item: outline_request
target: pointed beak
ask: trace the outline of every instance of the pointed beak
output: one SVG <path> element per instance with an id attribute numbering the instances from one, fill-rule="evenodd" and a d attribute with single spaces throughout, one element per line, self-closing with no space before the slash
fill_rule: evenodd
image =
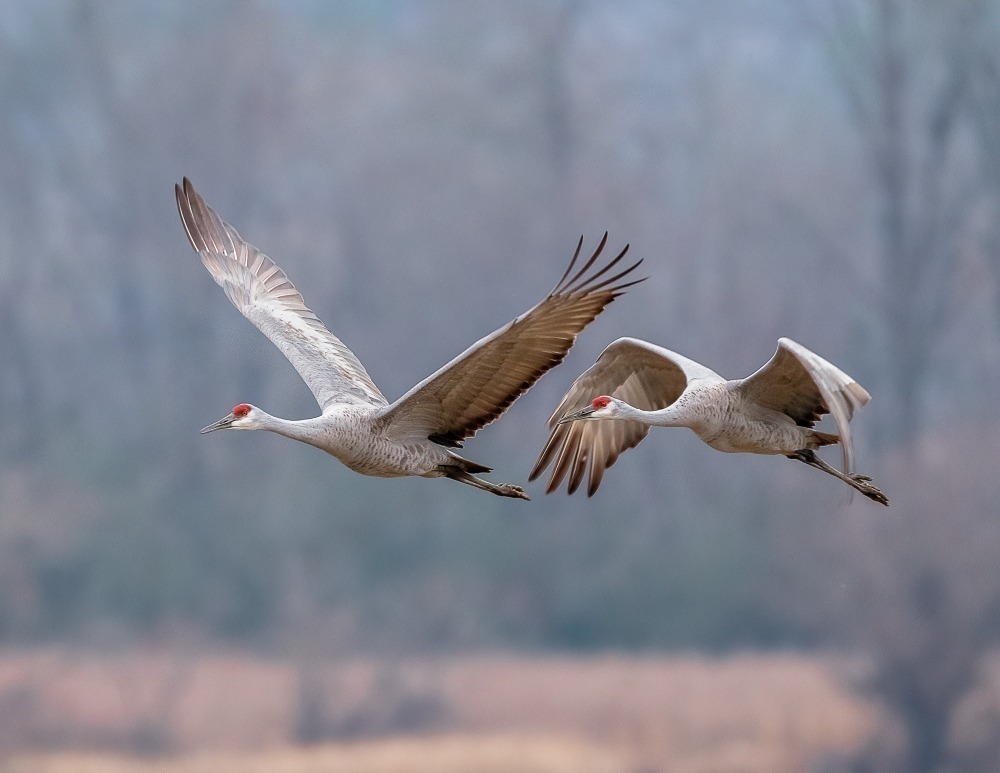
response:
<path id="1" fill-rule="evenodd" d="M 564 415 L 556 424 L 560 425 L 583 419 L 588 419 L 595 410 L 591 405 L 580 410 Z"/>
<path id="2" fill-rule="evenodd" d="M 200 430 L 200 435 L 218 430 L 231 428 L 234 421 L 235 421 L 235 417 L 231 412 L 230 414 L 216 422 Z"/>

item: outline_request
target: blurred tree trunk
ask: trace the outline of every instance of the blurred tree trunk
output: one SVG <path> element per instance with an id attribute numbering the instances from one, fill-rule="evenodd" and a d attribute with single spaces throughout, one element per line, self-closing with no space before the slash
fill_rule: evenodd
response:
<path id="1" fill-rule="evenodd" d="M 971 87 L 968 93 L 968 107 L 981 158 L 980 172 L 992 194 L 991 227 L 986 241 L 984 266 L 991 277 L 994 287 L 995 318 L 1000 321 L 1000 130 L 1000 10 L 987 11 L 987 23 L 978 26 L 969 41 Z"/>
<path id="2" fill-rule="evenodd" d="M 977 17 L 982 5 L 975 0 L 941 6 L 897 0 L 880 0 L 873 4 L 853 5 L 833 4 L 823 30 L 854 119 L 871 163 L 879 207 L 880 261 L 876 294 L 884 344 L 878 360 L 884 378 L 878 389 L 890 398 L 882 402 L 878 439 L 882 447 L 910 444 L 924 428 L 921 388 L 932 365 L 932 353 L 955 306 L 949 303 L 960 235 L 977 191 L 955 182 L 957 129 L 969 76 L 964 36 Z M 928 72 L 930 59 L 940 71 Z"/>
<path id="3" fill-rule="evenodd" d="M 30 343 L 30 334 L 24 330 L 20 320 L 25 317 L 23 302 L 12 292 L 0 286 L 0 395 L 10 420 L 6 422 L 7 431 L 0 447 L 0 458 L 7 458 L 19 464 L 26 464 L 37 459 L 42 446 L 43 428 L 49 423 L 43 420 L 44 414 L 40 400 L 41 390 Z M 22 278 L 25 272 L 13 265 L 7 276 L 10 287 L 23 287 L 27 284 Z"/>
<path id="4" fill-rule="evenodd" d="M 547 137 L 555 187 L 571 182 L 572 162 L 575 155 L 575 137 L 571 93 L 566 71 L 568 54 L 583 6 L 583 0 L 567 0 L 559 9 L 553 22 L 548 42 L 542 50 L 542 90 L 544 94 L 544 123 Z M 555 201 L 562 200 L 554 196 Z"/>
<path id="5" fill-rule="evenodd" d="M 965 104 L 971 87 L 969 36 L 983 21 L 987 6 L 978 0 L 941 4 L 903 0 L 880 0 L 870 3 L 829 3 L 824 24 L 827 43 L 870 163 L 879 210 L 879 259 L 876 294 L 883 346 L 877 357 L 882 375 L 878 439 L 883 448 L 916 449 L 918 436 L 927 429 L 922 389 L 935 367 L 934 357 L 963 305 L 955 302 L 960 252 L 981 187 L 968 171 L 974 153 L 967 144 Z M 994 602 L 964 571 L 975 544 L 957 545 L 958 534 L 979 535 L 976 508 L 964 510 L 964 495 L 955 494 L 954 505 L 931 508 L 915 504 L 907 509 L 909 535 L 900 535 L 898 522 L 886 529 L 864 530 L 864 541 L 877 555 L 878 568 L 867 568 L 865 600 L 852 609 L 850 621 L 842 621 L 853 641 L 873 654 L 876 672 L 868 685 L 906 725 L 905 770 L 938 771 L 952 761 L 947 738 L 957 704 L 973 685 L 978 665 L 994 638 L 982 628 L 979 615 Z M 942 512 L 948 512 L 953 534 L 939 533 Z M 896 450 L 916 466 L 923 462 L 915 451 Z M 841 557 L 849 563 L 861 549 L 856 544 Z M 904 496 L 895 505 L 906 507 Z"/>
<path id="6" fill-rule="evenodd" d="M 997 716 L 984 711 L 973 723 L 961 708 L 976 689 L 995 696 L 995 682 L 984 676 L 983 664 L 997 646 L 1000 603 L 1000 582 L 995 571 L 1000 522 L 995 516 L 1000 482 L 992 471 L 996 461 L 984 454 L 967 454 L 967 448 L 988 446 L 994 433 L 992 426 L 953 428 L 887 456 L 884 472 L 896 492 L 889 518 L 874 518 L 866 506 L 821 522 L 807 522 L 791 511 L 780 517 L 781 533 L 774 531 L 775 564 L 785 566 L 771 595 L 772 603 L 796 610 L 796 619 L 809 621 L 830 640 L 869 657 L 872 670 L 858 679 L 854 687 L 883 704 L 906 731 L 905 746 L 899 743 L 898 726 L 891 722 L 877 724 L 867 747 L 859 751 L 849 770 L 879 772 L 885 770 L 926 771 L 999 769 L 962 767 L 960 761 L 992 754 L 993 739 L 1000 737 Z M 940 463 L 940 459 L 964 456 L 964 472 L 958 475 Z"/>

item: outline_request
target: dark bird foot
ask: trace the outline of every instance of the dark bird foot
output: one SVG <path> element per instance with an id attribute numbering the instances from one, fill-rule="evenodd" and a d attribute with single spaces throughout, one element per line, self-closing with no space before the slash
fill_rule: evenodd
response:
<path id="1" fill-rule="evenodd" d="M 502 484 L 497 486 L 493 492 L 500 496 L 512 497 L 530 501 L 530 497 L 526 493 L 521 487 L 511 484 Z"/>
<path id="2" fill-rule="evenodd" d="M 882 491 L 871 483 L 872 477 L 858 474 L 850 475 L 854 488 L 867 497 L 885 506 L 888 506 L 888 499 Z"/>

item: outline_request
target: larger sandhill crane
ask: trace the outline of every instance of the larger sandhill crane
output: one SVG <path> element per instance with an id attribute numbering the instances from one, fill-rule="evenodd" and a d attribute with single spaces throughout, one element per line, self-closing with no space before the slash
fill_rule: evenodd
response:
<path id="1" fill-rule="evenodd" d="M 571 495 L 579 486 L 589 465 L 588 495 L 594 495 L 606 470 L 624 451 L 637 445 L 653 426 L 690 427 L 706 444 L 719 451 L 785 455 L 833 475 L 875 501 L 887 506 L 888 500 L 867 476 L 852 474 L 852 443 L 849 424 L 854 410 L 870 401 L 870 394 L 847 374 L 813 352 L 788 338 L 780 338 L 775 356 L 748 378 L 728 381 L 710 369 L 679 354 L 638 339 L 622 338 L 607 346 L 593 366 L 576 379 L 550 418 L 551 434 L 529 477 L 534 480 L 555 460 L 546 493 L 554 492 L 569 473 L 568 491 Z M 837 470 L 815 454 L 815 448 L 840 442 L 844 471 Z M 816 431 L 813 425 L 827 412 L 833 416 L 839 435 Z"/>
<path id="2" fill-rule="evenodd" d="M 232 303 L 280 349 L 302 377 L 322 409 L 322 416 L 298 421 L 279 419 L 248 403 L 238 404 L 228 416 L 203 429 L 203 433 L 222 429 L 267 430 L 316 446 L 362 474 L 383 477 L 411 476 L 448 477 L 501 496 L 529 499 L 519 486 L 493 484 L 474 475 L 492 470 L 449 451 L 499 416 L 544 373 L 562 360 L 579 334 L 623 289 L 642 280 L 621 282 L 642 260 L 607 277 L 627 252 L 628 246 L 602 267 L 591 271 L 607 240 L 607 233 L 585 266 L 573 273 L 582 245 L 582 238 L 562 279 L 544 300 L 500 329 L 480 340 L 390 405 L 354 354 L 321 323 L 283 272 L 271 259 L 246 242 L 206 204 L 186 178 L 175 189 L 178 209 L 191 244 Z"/>

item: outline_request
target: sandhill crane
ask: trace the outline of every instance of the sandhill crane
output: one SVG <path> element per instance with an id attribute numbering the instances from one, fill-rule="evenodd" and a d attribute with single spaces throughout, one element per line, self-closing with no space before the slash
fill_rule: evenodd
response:
<path id="1" fill-rule="evenodd" d="M 577 490 L 589 465 L 588 495 L 594 495 L 606 471 L 624 451 L 637 445 L 653 426 L 690 427 L 706 444 L 720 451 L 765 454 L 783 454 L 835 476 L 873 500 L 887 506 L 888 500 L 867 476 L 852 474 L 852 442 L 849 425 L 854 410 L 870 401 L 870 394 L 847 374 L 795 341 L 781 337 L 774 357 L 748 378 L 728 381 L 710 369 L 679 354 L 638 339 L 624 337 L 607 346 L 593 366 L 576 379 L 548 421 L 552 432 L 529 477 L 534 480 L 555 460 L 546 493 L 556 490 L 568 472 L 568 494 Z M 814 453 L 815 448 L 840 442 L 844 471 L 837 470 Z M 839 435 L 817 431 L 811 427 L 827 412 L 833 416 Z"/>
<path id="2" fill-rule="evenodd" d="M 204 433 L 222 429 L 267 430 L 316 446 L 362 474 L 383 477 L 413 476 L 448 477 L 501 496 L 529 499 L 519 486 L 493 484 L 474 475 L 492 470 L 449 451 L 499 416 L 549 369 L 561 362 L 579 334 L 615 297 L 640 280 L 621 282 L 642 260 L 607 277 L 627 252 L 628 245 L 602 267 L 591 271 L 606 243 L 607 233 L 585 265 L 573 273 L 583 242 L 582 236 L 563 278 L 545 299 L 500 329 L 483 338 L 390 405 L 351 350 L 335 337 L 307 306 L 282 269 L 225 223 L 185 179 L 174 188 L 179 212 L 191 244 L 232 303 L 288 358 L 321 406 L 322 416 L 296 421 L 277 418 L 248 403 L 238 404 L 228 416 L 200 430 Z"/>

